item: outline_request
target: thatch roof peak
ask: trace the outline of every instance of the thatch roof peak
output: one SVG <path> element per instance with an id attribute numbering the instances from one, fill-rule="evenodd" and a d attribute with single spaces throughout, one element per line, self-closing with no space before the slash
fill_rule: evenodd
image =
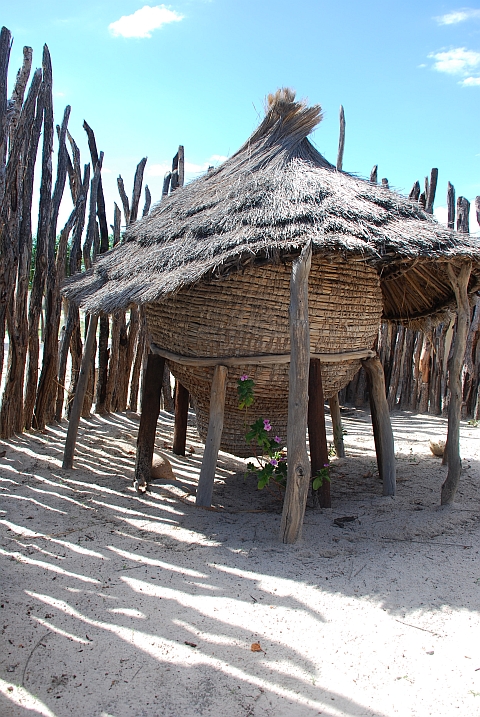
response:
<path id="1" fill-rule="evenodd" d="M 306 100 L 296 101 L 296 92 L 289 88 L 280 88 L 274 93 L 267 96 L 266 100 L 265 117 L 257 129 L 236 154 L 240 153 L 248 146 L 262 140 L 271 145 L 280 142 L 287 142 L 292 147 L 307 137 L 320 122 L 323 118 L 321 105 L 308 106 Z"/>

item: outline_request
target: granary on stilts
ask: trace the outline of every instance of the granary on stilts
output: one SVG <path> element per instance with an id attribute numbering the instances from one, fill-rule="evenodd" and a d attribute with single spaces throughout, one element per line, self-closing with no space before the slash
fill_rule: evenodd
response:
<path id="1" fill-rule="evenodd" d="M 151 348 L 146 375 L 135 476 L 140 484 L 148 480 L 159 408 L 160 377 L 165 360 L 177 381 L 177 394 L 190 395 L 195 408 L 200 436 L 207 442 L 196 503 L 210 505 L 218 448 L 242 457 L 252 452 L 245 442 L 243 413 L 238 409 L 237 380 L 245 372 L 255 381 L 255 405 L 257 414 L 267 417 L 280 435 L 287 436 L 288 478 L 282 529 L 286 542 L 296 539 L 301 526 L 310 476 L 306 447 L 309 362 L 320 362 L 324 398 L 333 396 L 350 381 L 363 363 L 370 379 L 376 449 L 386 494 L 395 494 L 393 442 L 384 393 L 383 372 L 373 349 L 381 320 L 414 324 L 440 320 L 443 312 L 454 307 L 480 286 L 480 255 L 473 238 L 442 227 L 420 205 L 386 188 L 335 169 L 307 139 L 321 119 L 321 108 L 296 101 L 293 91 L 284 89 L 269 97 L 265 119 L 242 147 L 222 165 L 163 199 L 148 215 L 127 228 L 123 242 L 97 260 L 92 270 L 69 281 L 64 294 L 93 315 L 113 312 L 136 304 L 144 307 Z"/>

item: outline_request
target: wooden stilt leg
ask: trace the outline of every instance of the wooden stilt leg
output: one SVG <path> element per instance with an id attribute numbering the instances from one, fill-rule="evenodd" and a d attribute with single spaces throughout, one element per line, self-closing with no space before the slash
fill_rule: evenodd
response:
<path id="1" fill-rule="evenodd" d="M 291 347 L 289 377 L 288 417 L 287 430 L 287 457 L 288 465 L 286 490 L 283 509 L 280 535 L 283 543 L 293 543 L 299 538 L 302 528 L 311 473 L 306 444 L 308 404 L 308 385 L 310 358 L 310 337 L 308 311 L 308 281 L 312 253 L 311 242 L 308 242 L 298 259 L 293 262 L 290 290 L 290 341 Z"/>
<path id="2" fill-rule="evenodd" d="M 212 384 L 210 406 L 209 424 L 204 453 L 196 496 L 196 505 L 207 507 L 211 506 L 216 465 L 220 446 L 223 427 L 225 402 L 226 386 L 228 371 L 227 367 L 219 365 L 215 367 Z"/>
<path id="3" fill-rule="evenodd" d="M 338 458 L 345 458 L 345 452 L 343 436 L 343 428 L 341 418 L 339 399 L 338 393 L 336 394 L 329 399 L 329 405 L 332 423 L 335 451 Z"/>
<path id="4" fill-rule="evenodd" d="M 383 482 L 383 496 L 394 496 L 396 492 L 396 472 L 393 434 L 386 396 L 384 374 L 382 365 L 378 357 L 362 361 L 367 377 L 369 391 L 372 422 L 379 474 Z"/>
<path id="5" fill-rule="evenodd" d="M 187 428 L 189 403 L 189 393 L 180 382 L 176 381 L 175 398 L 175 418 L 173 444 L 173 453 L 177 455 L 185 456 Z"/>
<path id="6" fill-rule="evenodd" d="M 98 316 L 92 315 L 90 318 L 81 366 L 76 388 L 75 395 L 70 415 L 64 453 L 63 463 L 62 467 L 70 470 L 73 466 L 73 459 L 75 448 L 78 429 L 89 376 L 91 365 L 91 361 L 96 334 Z"/>
<path id="7" fill-rule="evenodd" d="M 151 476 L 151 472 L 157 423 L 160 410 L 160 400 L 165 363 L 165 359 L 153 353 L 148 354 L 142 392 L 142 408 L 139 429 L 138 433 L 134 485 L 137 491 L 145 491 Z"/>
<path id="8" fill-rule="evenodd" d="M 457 274 L 451 265 L 448 265 L 448 272 L 450 281 L 455 292 L 457 303 L 457 328 L 453 352 L 448 368 L 450 393 L 450 401 L 448 409 L 448 431 L 445 452 L 448 468 L 447 478 L 441 488 L 441 504 L 444 505 L 453 503 L 458 486 L 461 472 L 460 437 L 460 423 L 462 403 L 462 372 L 470 320 L 470 309 L 468 297 L 468 285 L 471 269 L 471 263 L 465 263 Z"/>
<path id="9" fill-rule="evenodd" d="M 328 462 L 328 450 L 325 425 L 324 399 L 320 359 L 310 358 L 308 393 L 308 430 L 310 451 L 311 471 L 312 479 Z M 322 486 L 313 493 L 314 508 L 331 508 L 330 481 L 324 481 Z"/>

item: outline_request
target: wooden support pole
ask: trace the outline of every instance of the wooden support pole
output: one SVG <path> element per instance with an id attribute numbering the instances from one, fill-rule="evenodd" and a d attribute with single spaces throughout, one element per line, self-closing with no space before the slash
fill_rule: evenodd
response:
<path id="1" fill-rule="evenodd" d="M 311 473 L 306 444 L 308 405 L 308 387 L 310 360 L 310 338 L 308 308 L 308 280 L 311 264 L 312 248 L 310 240 L 304 248 L 299 258 L 293 262 L 290 289 L 290 306 L 289 310 L 291 355 L 289 373 L 289 387 L 287 433 L 287 458 L 288 462 L 287 483 L 282 516 L 280 536 L 284 543 L 293 543 L 299 538 L 302 527 Z"/>
<path id="2" fill-rule="evenodd" d="M 396 469 L 395 462 L 394 441 L 385 389 L 384 371 L 380 359 L 376 357 L 361 361 L 366 372 L 369 392 L 372 422 L 379 474 L 383 482 L 383 496 L 395 496 L 396 490 Z"/>
<path id="3" fill-rule="evenodd" d="M 70 416 L 64 452 L 63 465 L 64 470 L 73 468 L 73 459 L 75 448 L 78 429 L 89 376 L 90 371 L 93 348 L 95 342 L 98 319 L 98 315 L 92 315 L 89 322 L 87 335 L 82 360 L 81 366 Z"/>
<path id="4" fill-rule="evenodd" d="M 325 422 L 324 397 L 321 370 L 321 364 L 319 359 L 311 358 L 309 370 L 308 389 L 308 428 L 311 468 L 311 477 L 315 478 L 319 471 L 328 464 L 328 451 Z M 322 486 L 317 490 L 313 491 L 314 508 L 331 508 L 330 481 L 324 481 Z"/>
<path id="5" fill-rule="evenodd" d="M 337 158 L 336 169 L 341 172 L 343 165 L 343 161 L 345 141 L 345 125 L 346 127 L 344 109 L 343 105 L 340 105 L 339 118 L 340 129 L 339 134 L 339 142 Z"/>
<path id="6" fill-rule="evenodd" d="M 176 382 L 175 397 L 175 418 L 173 444 L 173 453 L 177 455 L 185 456 L 189 401 L 189 391 L 178 381 Z"/>
<path id="7" fill-rule="evenodd" d="M 210 404 L 209 424 L 204 453 L 200 474 L 196 497 L 196 505 L 207 507 L 211 506 L 216 465 L 218 454 L 220 447 L 224 418 L 225 401 L 228 367 L 217 365 L 214 370 L 211 393 Z"/>
<path id="8" fill-rule="evenodd" d="M 454 342 L 453 352 L 448 366 L 450 394 L 450 401 L 448 409 L 448 427 L 446 447 L 448 470 L 447 478 L 441 488 L 441 505 L 452 504 L 460 481 L 461 461 L 459 441 L 460 435 L 460 423 L 462 403 L 462 373 L 468 332 L 470 321 L 470 309 L 468 297 L 468 285 L 471 269 L 471 262 L 466 262 L 457 273 L 450 263 L 447 267 L 450 281 L 455 293 L 457 304 L 457 329 Z"/>
<path id="9" fill-rule="evenodd" d="M 343 428 L 341 418 L 339 398 L 338 393 L 329 399 L 329 405 L 332 424 L 334 444 L 337 457 L 340 458 L 345 458 L 345 452 L 343 436 Z"/>
<path id="10" fill-rule="evenodd" d="M 157 422 L 160 410 L 160 399 L 165 359 L 149 352 L 147 362 L 142 391 L 142 409 L 138 434 L 135 470 L 134 487 L 138 490 L 146 490 L 147 485 L 150 480 Z"/>

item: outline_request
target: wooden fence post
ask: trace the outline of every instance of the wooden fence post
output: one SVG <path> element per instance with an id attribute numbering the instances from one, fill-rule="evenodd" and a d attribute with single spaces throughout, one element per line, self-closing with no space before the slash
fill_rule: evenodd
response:
<path id="1" fill-rule="evenodd" d="M 383 496 L 394 496 L 396 491 L 396 474 L 394 444 L 393 434 L 385 391 L 385 385 L 383 368 L 379 357 L 362 360 L 367 376 L 370 400 L 372 422 L 379 474 L 383 482 Z"/>
<path id="2" fill-rule="evenodd" d="M 210 507 L 212 499 L 216 464 L 221 441 L 224 418 L 225 399 L 228 368 L 221 365 L 217 365 L 214 370 L 211 393 L 210 405 L 209 424 L 204 453 L 197 490 L 196 499 L 196 505 L 206 507 Z"/>
<path id="3" fill-rule="evenodd" d="M 83 356 L 72 408 L 71 410 L 64 452 L 63 465 L 64 470 L 73 468 L 73 459 L 78 429 L 90 370 L 92 353 L 95 340 L 98 319 L 98 315 L 91 315 L 90 318 Z"/>
<path id="4" fill-rule="evenodd" d="M 332 423 L 333 436 L 335 449 L 336 454 L 338 458 L 345 458 L 345 450 L 343 436 L 343 428 L 341 418 L 340 406 L 338 393 L 329 399 L 329 405 Z"/>
<path id="5" fill-rule="evenodd" d="M 160 400 L 165 358 L 149 352 L 147 359 L 147 363 L 142 391 L 142 409 L 138 434 L 135 471 L 134 486 L 136 490 L 145 489 L 151 477 L 151 472 L 157 423 L 160 410 Z"/>
<path id="6" fill-rule="evenodd" d="M 178 381 L 176 382 L 175 403 L 175 418 L 173 444 L 173 453 L 177 455 L 185 456 L 188 417 L 189 401 L 189 391 Z"/>
<path id="7" fill-rule="evenodd" d="M 460 481 L 461 463 L 459 440 L 462 399 L 462 371 L 469 325 L 470 321 L 470 309 L 468 297 L 468 285 L 471 269 L 471 262 L 467 262 L 462 266 L 457 274 L 451 264 L 447 265 L 448 275 L 455 293 L 457 304 L 457 328 L 453 351 L 448 370 L 449 375 L 450 401 L 448 411 L 448 427 L 446 449 L 448 468 L 448 474 L 441 490 L 441 505 L 452 504 Z"/>
<path id="8" fill-rule="evenodd" d="M 299 258 L 293 262 L 290 289 L 290 357 L 287 437 L 287 455 L 288 465 L 286 490 L 283 509 L 280 535 L 283 543 L 293 543 L 298 539 L 302 527 L 310 479 L 310 467 L 306 444 L 308 404 L 308 386 L 310 359 L 310 337 L 308 311 L 308 280 L 311 264 L 312 246 L 310 240 L 304 248 Z"/>
<path id="9" fill-rule="evenodd" d="M 325 425 L 324 399 L 320 359 L 310 358 L 308 386 L 308 428 L 311 468 L 311 476 L 313 480 L 319 471 L 323 469 L 328 463 L 328 450 Z M 331 508 L 330 481 L 324 481 L 321 487 L 317 490 L 312 489 L 314 508 Z"/>

